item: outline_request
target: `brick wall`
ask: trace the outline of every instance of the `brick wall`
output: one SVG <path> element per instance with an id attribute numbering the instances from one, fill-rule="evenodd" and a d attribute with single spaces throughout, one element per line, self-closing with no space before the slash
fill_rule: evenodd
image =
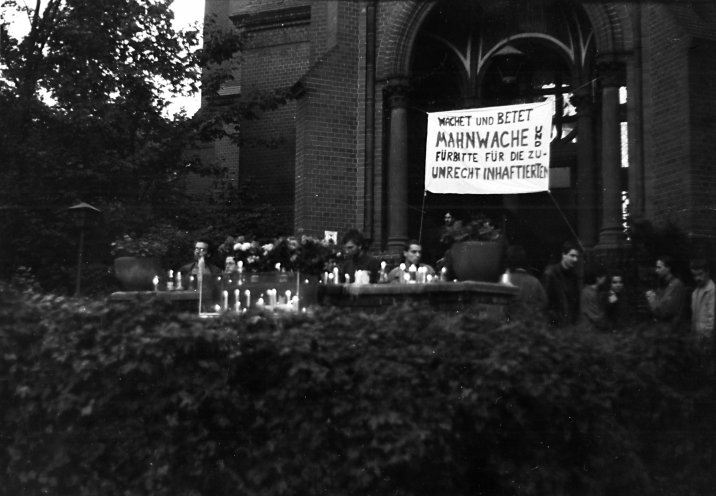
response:
<path id="1" fill-rule="evenodd" d="M 297 198 L 295 227 L 297 232 L 322 236 L 324 230 L 339 231 L 339 236 L 352 227 L 361 227 L 356 214 L 359 210 L 357 198 L 359 194 L 357 181 L 359 161 L 358 124 L 364 92 L 358 78 L 363 77 L 359 67 L 360 26 L 363 13 L 359 2 L 336 2 L 333 6 L 323 2 L 315 2 L 312 9 L 312 39 L 316 42 L 312 53 L 313 65 L 304 79 L 307 93 L 299 100 L 297 112 L 299 127 L 297 134 L 296 192 Z M 327 28 L 335 21 L 337 30 Z M 334 46 L 330 36 L 333 32 L 336 36 Z"/>
<path id="2" fill-rule="evenodd" d="M 690 153 L 689 120 L 688 105 L 687 64 L 685 35 L 663 7 L 649 4 L 644 6 L 643 13 L 645 22 L 644 43 L 644 124 L 646 205 L 646 215 L 650 218 L 669 218 L 682 224 L 690 190 L 688 175 Z"/>
<path id="3" fill-rule="evenodd" d="M 692 152 L 691 161 L 691 179 L 692 183 L 690 211 L 690 233 L 696 238 L 709 237 L 716 241 L 716 166 L 714 160 L 716 156 L 716 41 L 698 38 L 693 40 L 689 49 L 689 104 L 690 126 L 692 130 L 690 144 Z"/>

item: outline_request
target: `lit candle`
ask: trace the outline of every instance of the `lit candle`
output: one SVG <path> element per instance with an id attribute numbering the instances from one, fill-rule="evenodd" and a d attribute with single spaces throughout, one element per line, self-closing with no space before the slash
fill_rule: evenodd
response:
<path id="1" fill-rule="evenodd" d="M 291 300 L 291 292 L 290 290 L 286 290 L 285 293 L 286 299 L 286 303 L 289 304 L 290 304 Z"/>
<path id="2" fill-rule="evenodd" d="M 215 312 L 218 313 L 221 311 L 221 308 L 219 304 L 216 304 L 214 307 Z"/>
<path id="3" fill-rule="evenodd" d="M 345 282 L 346 284 L 350 284 L 351 278 L 349 274 L 345 274 Z"/>
<path id="4" fill-rule="evenodd" d="M 411 264 L 409 268 L 409 276 L 408 281 L 411 282 L 416 282 L 417 278 L 417 268 L 415 264 Z"/>
<path id="5" fill-rule="evenodd" d="M 275 266 L 275 270 L 277 271 L 281 271 L 281 263 L 276 263 Z"/>
<path id="6" fill-rule="evenodd" d="M 178 290 L 182 290 L 183 288 L 182 283 L 182 279 L 181 272 L 177 272 L 176 275 L 176 289 Z"/>
<path id="7" fill-rule="evenodd" d="M 291 304 L 292 308 L 294 311 L 298 311 L 299 307 L 299 300 L 297 296 L 293 296 L 291 300 Z"/>
<path id="8" fill-rule="evenodd" d="M 269 306 L 275 306 L 276 304 L 276 299 L 277 293 L 276 289 L 270 289 L 266 291 L 268 292 L 267 293 L 269 304 Z"/>
<path id="9" fill-rule="evenodd" d="M 399 266 L 399 280 L 397 280 L 401 283 L 405 283 L 407 278 L 408 281 L 409 279 L 409 274 L 406 273 L 406 264 L 402 262 Z"/>
<path id="10" fill-rule="evenodd" d="M 187 289 L 191 289 L 195 287 L 194 281 L 195 279 L 193 275 L 191 275 L 189 279 L 189 288 Z"/>
<path id="11" fill-rule="evenodd" d="M 324 271 L 322 275 L 322 280 L 323 284 L 327 284 L 328 282 L 328 276 L 329 278 L 328 272 Z"/>
<path id="12" fill-rule="evenodd" d="M 263 296 L 260 296 L 257 301 L 256 303 L 256 307 L 259 308 L 263 308 L 264 306 L 264 300 Z"/>
<path id="13" fill-rule="evenodd" d="M 334 268 L 333 271 L 333 282 L 336 284 L 340 284 L 339 275 L 339 270 L 338 268 Z"/>
<path id="14" fill-rule="evenodd" d="M 174 275 L 173 270 L 169 270 L 168 272 L 168 276 L 166 284 L 166 288 L 169 292 L 170 291 L 174 289 Z"/>
<path id="15" fill-rule="evenodd" d="M 234 308 L 235 312 L 239 312 L 240 310 L 240 291 L 237 289 L 235 289 L 234 292 L 235 303 Z"/>
<path id="16" fill-rule="evenodd" d="M 445 267 L 444 266 L 441 270 L 440 276 L 440 280 L 443 281 L 447 281 L 447 268 Z"/>
<path id="17" fill-rule="evenodd" d="M 227 290 L 224 290 L 223 293 L 223 307 L 224 311 L 227 311 L 228 309 L 228 295 L 229 295 Z"/>
<path id="18" fill-rule="evenodd" d="M 158 291 L 158 287 L 159 281 L 158 275 L 155 275 L 152 280 L 154 288 L 154 291 Z"/>
<path id="19" fill-rule="evenodd" d="M 250 290 L 249 291 L 248 289 L 244 291 L 245 301 L 245 309 L 251 308 L 250 307 L 250 299 L 251 295 Z"/>
<path id="20" fill-rule="evenodd" d="M 328 277 L 328 281 L 332 283 L 334 279 L 334 277 L 333 273 L 329 273 L 327 277 Z"/>

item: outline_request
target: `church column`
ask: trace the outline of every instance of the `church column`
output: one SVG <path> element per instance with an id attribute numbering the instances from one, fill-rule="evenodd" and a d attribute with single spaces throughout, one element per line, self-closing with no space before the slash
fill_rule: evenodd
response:
<path id="1" fill-rule="evenodd" d="M 578 147 L 577 166 L 578 218 L 577 232 L 584 246 L 591 247 L 595 245 L 597 241 L 596 188 L 596 178 L 593 130 L 593 99 L 591 85 L 580 89 L 574 94 L 571 101 L 577 109 L 577 133 Z"/>
<path id="2" fill-rule="evenodd" d="M 408 220 L 408 193 L 407 189 L 408 161 L 408 137 L 407 94 L 408 88 L 404 81 L 396 81 L 389 84 L 385 89 L 385 93 L 390 111 L 390 127 L 388 165 L 388 182 L 386 194 L 388 198 L 388 223 L 387 250 L 392 253 L 402 253 L 404 243 L 408 238 L 407 228 Z"/>
<path id="3" fill-rule="evenodd" d="M 624 237 L 622 225 L 621 170 L 621 149 L 619 103 L 619 88 L 622 83 L 623 66 L 615 61 L 608 61 L 597 64 L 602 85 L 601 93 L 602 105 L 602 145 L 601 149 L 602 161 L 601 167 L 602 179 L 602 222 L 599 237 L 599 245 L 606 248 L 619 246 L 623 243 Z"/>

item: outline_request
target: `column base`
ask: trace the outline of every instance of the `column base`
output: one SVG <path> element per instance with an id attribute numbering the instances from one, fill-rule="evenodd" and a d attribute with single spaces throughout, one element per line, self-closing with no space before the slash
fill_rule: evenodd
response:
<path id="1" fill-rule="evenodd" d="M 605 228 L 600 231 L 598 244 L 594 248 L 601 249 L 608 249 L 623 248 L 627 243 L 625 235 L 621 227 L 615 227 L 613 228 Z"/>
<path id="2" fill-rule="evenodd" d="M 402 255 L 404 249 L 405 243 L 408 238 L 406 237 L 399 237 L 401 238 L 395 237 L 397 238 L 392 238 L 388 239 L 386 248 L 389 254 L 397 254 Z"/>

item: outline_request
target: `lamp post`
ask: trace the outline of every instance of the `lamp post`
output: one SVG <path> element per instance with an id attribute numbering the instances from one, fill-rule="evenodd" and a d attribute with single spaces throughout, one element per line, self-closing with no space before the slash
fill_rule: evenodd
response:
<path id="1" fill-rule="evenodd" d="M 79 231 L 78 255 L 76 279 L 75 292 L 75 296 L 79 296 L 81 285 L 81 273 L 84 245 L 84 234 L 86 229 L 93 226 L 101 211 L 95 207 L 85 202 L 82 202 L 68 208 L 68 209 L 75 225 Z"/>

